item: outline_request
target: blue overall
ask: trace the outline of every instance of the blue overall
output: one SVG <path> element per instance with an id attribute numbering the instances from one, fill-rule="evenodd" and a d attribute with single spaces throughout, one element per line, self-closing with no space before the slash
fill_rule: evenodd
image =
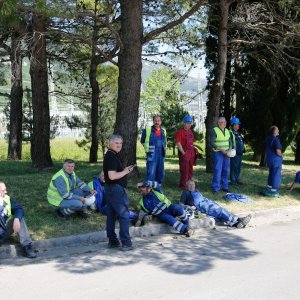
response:
<path id="1" fill-rule="evenodd" d="M 99 177 L 97 176 L 95 176 L 93 182 L 93 187 L 97 192 L 96 196 L 95 194 L 96 200 L 96 206 L 98 211 L 104 215 L 107 215 L 107 206 L 104 191 L 104 183 L 100 181 Z M 137 218 L 137 214 L 132 211 L 129 211 L 130 215 L 130 220 L 134 220 Z"/>
<path id="2" fill-rule="evenodd" d="M 213 201 L 206 198 L 198 191 L 197 190 L 193 192 L 186 190 L 184 190 L 182 194 L 180 199 L 180 203 L 185 204 L 183 205 L 195 206 L 198 211 L 209 216 L 226 223 L 227 225 L 232 226 L 238 221 L 238 217 L 230 213 L 229 211 L 222 207 L 217 203 Z"/>
<path id="3" fill-rule="evenodd" d="M 163 181 L 164 177 L 164 158 L 165 156 L 164 143 L 166 139 L 163 129 L 161 129 L 161 136 L 156 136 L 155 132 L 152 129 L 150 136 L 149 145 L 155 147 L 150 147 L 155 150 L 147 152 L 146 163 L 147 172 L 146 175 L 146 180 L 159 182 L 158 183 L 161 185 Z M 141 140 L 143 142 L 145 138 L 145 132 L 144 130 Z"/>
<path id="4" fill-rule="evenodd" d="M 218 192 L 220 189 L 220 182 L 221 180 L 222 189 L 228 189 L 228 174 L 230 163 L 230 158 L 227 158 L 222 152 L 218 151 L 219 152 L 214 152 L 213 168 L 214 168 L 212 184 L 212 190 Z"/>
<path id="5" fill-rule="evenodd" d="M 230 158 L 230 176 L 231 184 L 235 184 L 239 183 L 239 178 L 241 170 L 242 164 L 242 156 L 245 148 L 244 147 L 244 143 L 243 138 L 239 132 L 237 131 L 232 130 L 232 134 L 234 134 L 235 138 L 235 142 L 236 156 L 232 158 Z"/>
<path id="6" fill-rule="evenodd" d="M 172 204 L 167 207 L 165 207 L 160 213 L 160 209 L 158 214 L 154 213 L 156 210 L 157 206 L 162 206 L 163 202 L 161 202 L 155 194 L 151 191 L 148 195 L 144 196 L 143 197 L 143 205 L 150 215 L 151 214 L 155 215 L 158 219 L 165 223 L 169 224 L 171 226 L 180 233 L 183 234 L 187 233 L 189 219 L 181 205 L 176 204 Z M 177 216 L 180 220 L 180 221 L 176 218 Z"/>
<path id="7" fill-rule="evenodd" d="M 276 190 L 278 189 L 281 183 L 281 178 L 282 160 L 283 160 L 282 156 L 278 156 L 276 153 L 276 149 L 282 150 L 282 147 L 278 136 L 276 137 L 273 135 L 267 136 L 266 143 L 267 164 L 269 168 L 268 182 L 268 186 L 272 188 L 270 189 Z"/>

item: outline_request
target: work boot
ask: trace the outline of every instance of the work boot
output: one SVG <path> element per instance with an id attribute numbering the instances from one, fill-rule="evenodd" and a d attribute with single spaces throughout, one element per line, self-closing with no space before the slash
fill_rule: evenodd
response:
<path id="1" fill-rule="evenodd" d="M 147 213 L 142 210 L 140 210 L 138 214 L 137 220 L 135 224 L 135 227 L 140 227 L 144 218 L 147 214 Z"/>
<path id="2" fill-rule="evenodd" d="M 127 244 L 123 244 L 121 250 L 124 251 L 130 251 L 135 249 L 134 245 L 131 243 Z"/>
<path id="3" fill-rule="evenodd" d="M 67 220 L 69 218 L 67 216 L 62 213 L 58 208 L 56 211 L 55 209 L 55 213 L 58 218 L 63 220 Z"/>
<path id="4" fill-rule="evenodd" d="M 36 258 L 37 256 L 35 252 L 33 250 L 31 244 L 24 246 L 23 248 L 24 254 L 24 256 L 28 258 Z"/>
<path id="5" fill-rule="evenodd" d="M 194 230 L 190 228 L 187 228 L 187 232 L 186 230 L 185 235 L 186 237 L 190 237 L 194 234 Z"/>
<path id="6" fill-rule="evenodd" d="M 108 247 L 108 248 L 112 249 L 113 248 L 120 248 L 121 246 L 121 244 L 119 240 L 117 239 L 113 240 L 109 240 Z"/>
<path id="7" fill-rule="evenodd" d="M 86 212 L 82 211 L 77 211 L 77 215 L 81 218 L 84 219 L 88 219 L 89 217 L 89 216 Z"/>
<path id="8" fill-rule="evenodd" d="M 240 229 L 241 228 L 245 228 L 246 226 L 250 221 L 252 217 L 252 215 L 247 215 L 246 217 L 238 218 L 237 223 L 233 225 L 235 227 Z"/>

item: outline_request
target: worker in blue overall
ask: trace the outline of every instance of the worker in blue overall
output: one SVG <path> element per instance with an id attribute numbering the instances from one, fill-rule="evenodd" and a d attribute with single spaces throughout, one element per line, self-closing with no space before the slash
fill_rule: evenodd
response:
<path id="1" fill-rule="evenodd" d="M 96 210 L 100 212 L 101 214 L 106 215 L 107 215 L 107 204 L 106 202 L 104 189 L 105 183 L 104 171 L 102 170 L 99 174 L 99 176 L 94 176 L 94 177 L 93 181 L 89 182 L 88 185 L 91 189 L 91 190 L 95 190 L 97 193 L 95 196 L 96 200 L 95 202 L 96 206 Z M 138 215 L 134 212 L 130 210 L 129 209 L 130 219 L 131 221 L 135 221 L 137 219 Z"/>
<path id="2" fill-rule="evenodd" d="M 298 171 L 295 176 L 294 180 L 290 186 L 289 189 L 291 191 L 293 190 L 296 184 L 300 184 L 300 171 Z"/>
<path id="3" fill-rule="evenodd" d="M 279 130 L 277 126 L 271 126 L 270 131 L 270 135 L 266 139 L 266 159 L 269 170 L 267 188 L 261 192 L 264 196 L 275 197 L 279 197 L 278 189 L 281 183 L 281 173 L 283 157 L 282 156 L 282 146 L 279 139 Z"/>
<path id="4" fill-rule="evenodd" d="M 226 127 L 226 119 L 223 117 L 218 117 L 218 126 L 212 129 L 209 135 L 209 143 L 211 147 L 214 152 L 213 161 L 213 169 L 212 192 L 214 193 L 218 193 L 222 187 L 223 192 L 228 192 L 228 175 L 230 164 L 230 159 L 227 155 L 227 151 L 233 148 L 229 130 Z"/>
<path id="5" fill-rule="evenodd" d="M 165 128 L 161 127 L 162 121 L 160 115 L 155 115 L 153 118 L 153 126 L 148 126 L 143 130 L 141 138 L 141 143 L 143 144 L 146 154 L 146 180 L 155 181 L 160 185 L 158 188 L 159 190 L 164 178 L 164 160 L 166 152 L 167 144 L 167 134 Z"/>
<path id="6" fill-rule="evenodd" d="M 139 191 L 142 197 L 139 202 L 143 210 L 147 213 L 156 217 L 163 222 L 168 224 L 171 226 L 181 234 L 189 237 L 193 234 L 193 230 L 189 228 L 189 217 L 181 206 L 177 204 L 172 204 L 170 200 L 167 199 L 167 197 L 152 187 L 152 183 L 150 181 L 146 181 L 137 185 Z"/>
<path id="7" fill-rule="evenodd" d="M 231 185 L 242 184 L 242 183 L 239 179 L 240 174 L 242 165 L 242 158 L 245 148 L 244 143 L 244 139 L 239 130 L 240 126 L 240 122 L 239 118 L 235 117 L 234 116 L 231 120 L 231 130 L 230 132 L 232 137 L 233 147 L 236 151 L 236 155 L 234 157 L 230 158 L 230 183 Z"/>
<path id="8" fill-rule="evenodd" d="M 183 206 L 183 207 L 187 206 L 197 213 L 202 213 L 214 218 L 219 221 L 223 222 L 230 227 L 243 228 L 250 222 L 251 216 L 250 214 L 245 217 L 238 217 L 227 210 L 221 206 L 217 203 L 204 197 L 196 188 L 194 180 L 188 180 L 186 184 L 186 189 L 182 192 L 179 204 Z"/>

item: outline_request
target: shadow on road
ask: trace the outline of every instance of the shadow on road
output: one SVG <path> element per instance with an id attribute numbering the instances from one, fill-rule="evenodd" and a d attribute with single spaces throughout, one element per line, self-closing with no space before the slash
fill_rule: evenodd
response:
<path id="1" fill-rule="evenodd" d="M 258 253 L 250 250 L 244 245 L 247 240 L 236 235 L 229 229 L 224 231 L 213 231 L 206 235 L 199 236 L 195 236 L 189 239 L 179 236 L 164 238 L 162 240 L 154 239 L 144 240 L 136 243 L 137 248 L 133 251 L 125 252 L 118 250 L 101 249 L 97 252 L 85 255 L 57 258 L 57 269 L 64 272 L 79 273 L 87 273 L 103 271 L 116 266 L 128 266 L 142 262 L 154 266 L 167 272 L 179 274 L 194 274 L 203 272 L 214 267 L 214 260 L 244 260 Z"/>

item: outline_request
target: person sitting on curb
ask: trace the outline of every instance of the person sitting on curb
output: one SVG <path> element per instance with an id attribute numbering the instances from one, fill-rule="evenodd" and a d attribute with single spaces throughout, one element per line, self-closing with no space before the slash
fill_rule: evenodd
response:
<path id="1" fill-rule="evenodd" d="M 66 159 L 63 164 L 63 168 L 54 175 L 51 180 L 49 186 L 47 194 L 47 198 L 49 203 L 56 209 L 55 211 L 57 216 L 64 219 L 70 215 L 76 212 L 78 216 L 84 219 L 88 219 L 88 214 L 86 213 L 87 207 L 85 203 L 86 198 L 97 193 L 95 190 L 91 190 L 90 187 L 77 177 L 74 171 L 75 166 L 75 162 L 71 159 Z"/>
<path id="2" fill-rule="evenodd" d="M 186 183 L 186 189 L 182 193 L 180 199 L 180 205 L 185 206 L 189 206 L 195 211 L 202 213 L 214 218 L 219 221 L 225 222 L 229 227 L 244 228 L 249 223 L 252 216 L 248 215 L 245 217 L 240 218 L 231 213 L 217 203 L 204 197 L 196 188 L 194 180 L 188 180 Z"/>
<path id="3" fill-rule="evenodd" d="M 96 200 L 95 203 L 96 207 L 95 209 L 99 212 L 104 215 L 107 215 L 107 205 L 105 197 L 104 187 L 105 183 L 104 171 L 102 170 L 101 170 L 98 176 L 94 176 L 93 181 L 89 182 L 88 185 L 89 186 L 91 190 L 95 190 L 97 193 L 95 196 Z M 134 225 L 138 218 L 138 215 L 134 212 L 130 210 L 129 209 L 130 219 Z"/>
<path id="4" fill-rule="evenodd" d="M 152 181 L 146 181 L 142 183 L 138 183 L 137 187 L 142 197 L 139 202 L 143 210 L 147 213 L 156 217 L 163 222 L 168 224 L 171 226 L 181 234 L 189 237 L 193 234 L 193 230 L 189 228 L 189 218 L 182 207 L 177 204 L 172 204 L 170 200 L 163 194 L 152 188 Z"/>
<path id="5" fill-rule="evenodd" d="M 296 174 L 295 178 L 293 182 L 289 188 L 290 191 L 292 191 L 297 183 L 300 184 L 300 172 L 299 170 Z"/>
<path id="6" fill-rule="evenodd" d="M 20 244 L 23 248 L 24 256 L 30 258 L 36 258 L 36 254 L 32 248 L 32 241 L 28 232 L 24 217 L 24 211 L 21 205 L 17 203 L 8 196 L 5 183 L 2 181 L 0 181 L 0 245 L 6 239 L 14 233 L 16 233 L 19 239 Z"/>

